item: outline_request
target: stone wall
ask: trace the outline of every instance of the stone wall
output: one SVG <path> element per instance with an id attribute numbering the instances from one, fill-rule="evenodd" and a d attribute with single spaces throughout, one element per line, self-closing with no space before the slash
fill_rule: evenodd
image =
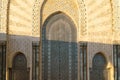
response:
<path id="1" fill-rule="evenodd" d="M 115 13 L 114 18 L 114 44 L 120 44 L 120 38 L 117 36 L 120 36 L 120 24 L 119 26 L 120 22 L 120 1 L 118 0 L 114 0 L 114 5 L 113 3 L 114 7 L 114 15 Z"/>
<path id="2" fill-rule="evenodd" d="M 64 13 L 70 17 L 73 21 L 76 26 L 77 30 L 77 41 L 84 41 L 88 43 L 87 51 L 88 55 L 88 59 L 89 63 L 88 68 L 92 67 L 92 59 L 95 54 L 99 52 L 102 52 L 110 63 L 113 64 L 112 56 L 113 52 L 113 43 L 116 44 L 120 44 L 120 37 L 119 39 L 120 33 L 120 25 L 119 27 L 120 20 L 119 22 L 120 13 L 119 15 L 120 9 L 120 1 L 118 0 L 99 0 L 101 1 L 95 0 L 63 0 L 46 0 L 46 3 L 45 0 L 9 0 L 11 1 L 5 0 L 0 0 L 0 40 L 5 40 L 8 42 L 7 47 L 7 56 L 9 56 L 7 64 L 8 67 L 12 67 L 11 66 L 12 59 L 16 52 L 20 51 L 20 52 L 24 53 L 27 57 L 28 63 L 28 67 L 32 68 L 31 61 L 32 63 L 32 56 L 31 58 L 32 52 L 32 41 L 39 41 L 40 33 L 40 29 L 50 15 L 56 12 L 60 11 Z M 6 36 L 6 34 L 7 33 L 10 35 Z M 8 9 L 8 14 L 7 11 L 7 7 Z M 9 9 L 8 5 L 10 5 Z M 10 2 L 9 4 L 7 3 Z"/>

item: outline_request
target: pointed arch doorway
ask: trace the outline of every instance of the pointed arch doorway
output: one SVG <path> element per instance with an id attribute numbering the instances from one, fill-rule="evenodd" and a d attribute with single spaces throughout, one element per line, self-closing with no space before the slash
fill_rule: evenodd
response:
<path id="1" fill-rule="evenodd" d="M 23 54 L 19 52 L 16 56 L 15 54 L 15 58 L 14 56 L 13 61 L 12 68 L 10 70 L 10 80 L 29 80 L 29 70 L 27 68 L 27 60 L 24 54 Z"/>
<path id="2" fill-rule="evenodd" d="M 74 24 L 68 16 L 67 16 L 63 13 L 57 13 L 52 15 L 45 21 L 45 23 L 42 29 L 42 80 L 77 80 L 77 31 Z"/>
<path id="3" fill-rule="evenodd" d="M 96 56 L 93 57 L 92 64 L 92 69 L 90 75 L 90 80 L 108 80 L 108 74 L 107 65 L 107 61 L 105 57 L 102 53 L 98 53 L 94 55 Z"/>

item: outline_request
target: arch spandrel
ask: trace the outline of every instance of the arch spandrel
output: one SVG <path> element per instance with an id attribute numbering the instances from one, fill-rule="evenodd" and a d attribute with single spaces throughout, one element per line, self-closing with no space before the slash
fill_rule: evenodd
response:
<path id="1" fill-rule="evenodd" d="M 58 11 L 61 11 L 70 15 L 68 16 L 72 16 L 71 17 L 77 26 L 78 26 L 79 16 L 78 18 L 79 14 L 79 8 L 77 2 L 77 0 L 63 0 L 65 1 L 59 0 L 60 1 L 56 0 L 50 0 L 46 1 L 46 3 L 44 4 L 43 13 L 45 15 L 42 15 L 43 19 L 42 17 L 43 21 L 42 23 L 44 23 L 47 18 L 49 15 Z"/>

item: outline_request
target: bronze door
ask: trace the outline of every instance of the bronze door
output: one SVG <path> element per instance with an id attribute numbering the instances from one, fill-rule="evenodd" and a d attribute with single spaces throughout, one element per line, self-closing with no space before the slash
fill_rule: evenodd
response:
<path id="1" fill-rule="evenodd" d="M 51 74 L 51 79 L 54 80 L 64 80 L 68 79 L 69 75 L 69 57 L 68 52 L 69 54 L 68 49 L 67 45 L 68 47 L 67 43 L 61 42 L 59 42 L 51 41 L 51 57 L 50 62 L 51 60 L 50 65 L 51 63 L 51 68 L 50 69 L 51 73 L 50 76 Z"/>
<path id="2" fill-rule="evenodd" d="M 51 21 L 47 21 L 48 23 L 43 27 L 42 32 L 42 71 L 43 69 L 42 74 L 42 80 L 77 80 L 77 43 L 75 42 L 75 38 L 77 37 L 73 36 L 76 34 L 75 30 L 72 28 L 70 28 L 75 26 L 71 25 L 72 22 L 68 22 L 69 20 L 67 22 L 66 16 L 65 16 L 62 14 L 58 14 L 54 16 L 53 15 L 52 19 L 49 20 Z"/>
<path id="3" fill-rule="evenodd" d="M 77 80 L 77 53 L 76 49 L 77 47 L 76 45 L 78 44 L 72 43 L 71 46 L 73 47 L 69 48 L 69 44 L 71 43 L 63 42 L 59 42 L 61 41 L 55 42 L 57 41 L 51 41 L 50 52 L 52 54 L 48 54 L 50 53 L 46 51 L 50 48 L 46 49 L 45 50 L 46 54 L 45 52 L 43 59 L 44 57 L 44 60 L 43 65 L 44 63 L 43 70 L 44 68 L 43 72 L 44 72 L 43 80 L 50 80 L 48 79 L 53 80 L 69 80 L 70 77 L 71 79 L 72 80 Z M 69 52 L 70 51 L 72 52 Z"/>

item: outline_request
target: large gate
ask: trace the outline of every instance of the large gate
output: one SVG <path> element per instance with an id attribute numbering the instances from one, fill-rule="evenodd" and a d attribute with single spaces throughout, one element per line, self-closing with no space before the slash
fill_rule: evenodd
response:
<path id="1" fill-rule="evenodd" d="M 42 80 L 77 80 L 77 49 L 76 36 L 76 32 L 77 32 L 75 27 L 72 21 L 66 16 L 62 13 L 59 13 L 49 18 L 45 23 L 45 24 L 42 29 L 42 66 Z"/>

